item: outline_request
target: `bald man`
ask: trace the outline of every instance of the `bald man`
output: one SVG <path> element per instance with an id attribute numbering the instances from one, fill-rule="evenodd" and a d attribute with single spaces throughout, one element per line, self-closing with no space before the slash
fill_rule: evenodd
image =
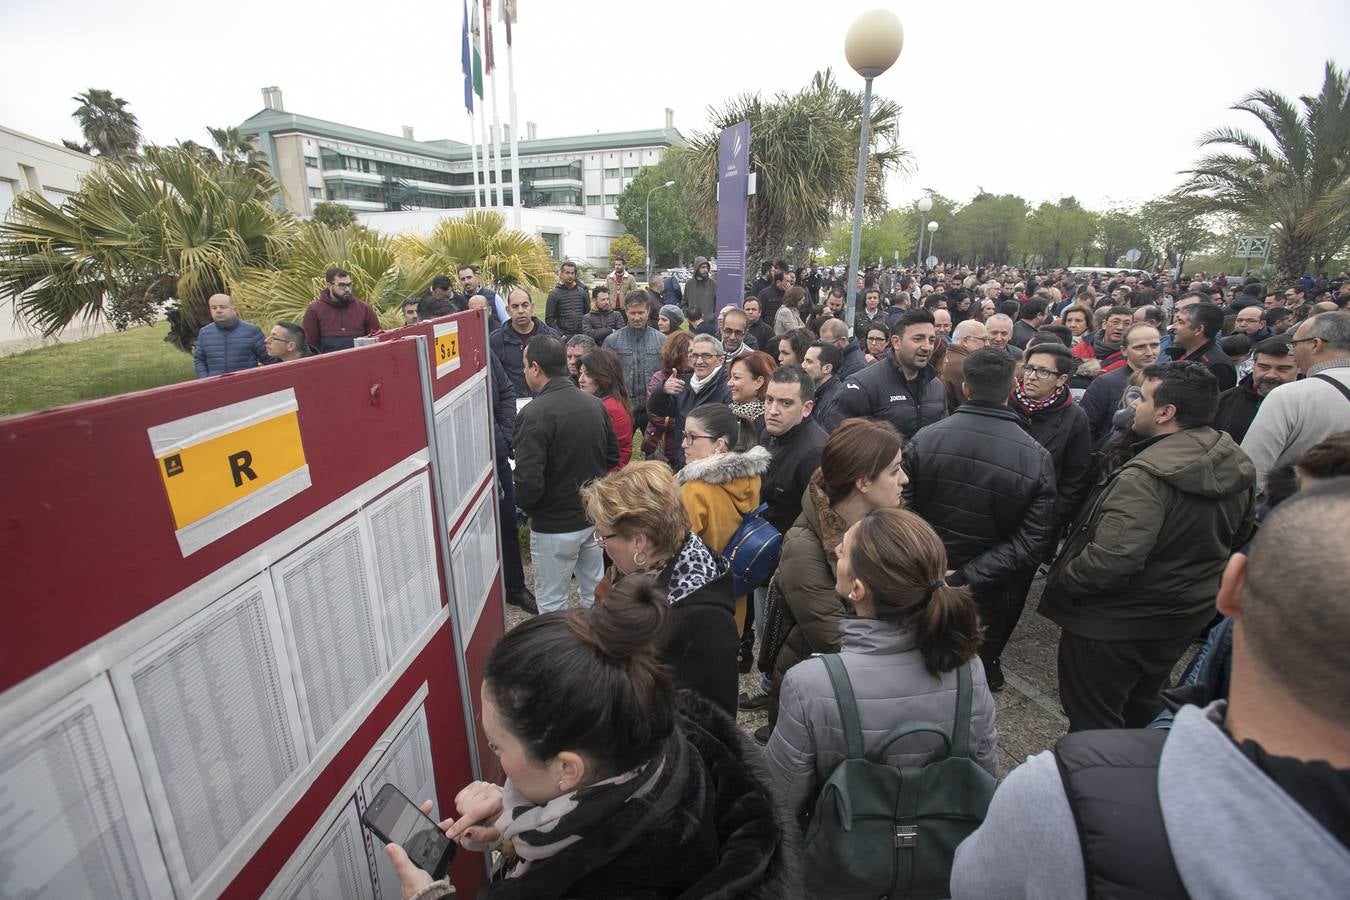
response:
<path id="1" fill-rule="evenodd" d="M 219 293 L 209 297 L 208 306 L 212 321 L 199 331 L 193 355 L 196 377 L 202 378 L 249 369 L 266 363 L 269 359 L 262 330 L 257 325 L 241 320 L 231 295 Z"/>

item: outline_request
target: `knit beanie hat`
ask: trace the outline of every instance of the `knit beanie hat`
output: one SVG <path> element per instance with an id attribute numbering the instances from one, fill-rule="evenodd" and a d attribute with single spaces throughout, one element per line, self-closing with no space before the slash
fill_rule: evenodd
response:
<path id="1" fill-rule="evenodd" d="M 659 314 L 665 316 L 670 321 L 672 330 L 677 330 L 681 328 L 684 323 L 685 318 L 682 312 L 678 306 L 672 304 L 668 304 L 660 307 Z"/>

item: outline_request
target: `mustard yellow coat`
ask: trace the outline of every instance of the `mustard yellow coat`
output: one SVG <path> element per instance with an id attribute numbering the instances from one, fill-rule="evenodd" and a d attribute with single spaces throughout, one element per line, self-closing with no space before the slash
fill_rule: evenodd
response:
<path id="1" fill-rule="evenodd" d="M 772 456 L 767 449 L 757 446 L 745 452 L 730 452 L 687 463 L 677 475 L 692 528 L 709 548 L 720 555 L 741 523 L 743 516 L 760 504 L 761 477 L 768 468 Z M 738 630 L 744 628 L 746 597 L 736 597 L 736 617 Z"/>

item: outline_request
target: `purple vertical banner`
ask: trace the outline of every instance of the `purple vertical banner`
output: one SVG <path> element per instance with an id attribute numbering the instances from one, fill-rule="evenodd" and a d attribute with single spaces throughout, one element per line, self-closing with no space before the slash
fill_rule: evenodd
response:
<path id="1" fill-rule="evenodd" d="M 748 203 L 750 122 L 744 121 L 722 130 L 719 143 L 719 160 L 716 256 L 718 267 L 716 278 L 716 306 L 718 310 L 730 305 L 739 306 L 744 297 L 747 209 Z"/>

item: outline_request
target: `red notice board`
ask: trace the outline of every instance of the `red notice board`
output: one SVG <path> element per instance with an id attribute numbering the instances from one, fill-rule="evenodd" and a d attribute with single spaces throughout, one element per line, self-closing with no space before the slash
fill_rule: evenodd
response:
<path id="1" fill-rule="evenodd" d="M 0 896 L 48 889 L 63 897 L 108 896 L 113 883 L 128 897 L 289 897 L 315 889 L 325 896 L 397 897 L 397 880 L 358 820 L 366 800 L 385 780 L 449 813 L 455 793 L 473 777 L 461 652 L 456 639 L 458 578 L 447 563 L 457 531 L 443 529 L 426 341 L 391 340 L 372 346 L 0 421 L 0 562 L 6 575 L 0 653 L 0 819 L 43 824 L 41 831 L 0 827 Z M 467 897 L 484 883 L 482 860 L 464 852 L 450 873 Z M 471 588 L 487 585 L 486 558 L 479 554 Z M 485 353 L 480 335 L 465 342 L 461 353 Z M 474 505 L 465 503 L 461 532 L 473 524 Z"/>
<path id="2" fill-rule="evenodd" d="M 379 334 L 381 342 L 414 337 L 428 344 L 427 374 L 432 420 L 431 432 L 439 488 L 437 494 L 445 521 L 458 603 L 452 618 L 475 730 L 479 777 L 494 781 L 500 774 L 481 727 L 480 690 L 488 653 L 505 631 L 504 587 L 501 579 L 499 514 L 492 423 L 492 391 L 488 358 L 486 314 L 480 310 L 471 310 Z M 481 583 L 491 583 L 485 596 L 474 585 Z"/>

